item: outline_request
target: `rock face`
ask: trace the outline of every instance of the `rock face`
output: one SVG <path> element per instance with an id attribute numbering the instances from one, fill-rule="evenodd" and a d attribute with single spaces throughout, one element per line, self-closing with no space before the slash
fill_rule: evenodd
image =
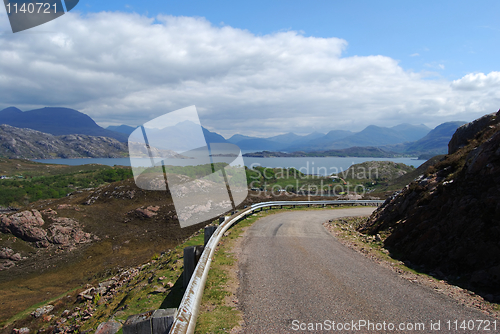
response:
<path id="1" fill-rule="evenodd" d="M 500 110 L 497 114 L 489 115 L 462 127 L 457 132 L 450 143 L 450 154 L 428 169 L 426 173 L 410 184 L 402 191 L 386 201 L 370 218 L 367 223 L 361 230 L 374 235 L 378 233 L 389 235 L 384 243 L 386 247 L 401 254 L 404 259 L 447 277 L 459 277 L 470 287 L 482 292 L 495 293 L 500 292 Z"/>
<path id="2" fill-rule="evenodd" d="M 474 138 L 480 131 L 486 127 L 495 123 L 495 113 L 491 113 L 471 122 L 463 125 L 458 128 L 452 137 L 448 145 L 448 154 L 452 154 L 456 152 L 460 148 L 466 146 L 470 140 Z"/>

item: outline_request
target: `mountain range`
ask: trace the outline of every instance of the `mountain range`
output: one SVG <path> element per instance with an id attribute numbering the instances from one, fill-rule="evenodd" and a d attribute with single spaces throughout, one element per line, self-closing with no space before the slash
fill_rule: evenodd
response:
<path id="1" fill-rule="evenodd" d="M 238 145 L 243 151 L 300 152 L 336 152 L 355 147 L 374 147 L 385 152 L 409 155 L 417 155 L 427 158 L 434 155 L 446 153 L 448 142 L 457 128 L 466 122 L 448 122 L 431 129 L 424 125 L 401 124 L 391 127 L 384 127 L 371 125 L 358 132 L 339 129 L 324 133 L 315 132 L 303 136 L 292 133 L 283 134 L 266 138 L 261 138 L 237 134 L 227 139 L 220 135 L 202 127 L 206 142 L 228 142 Z M 105 129 L 96 124 L 92 118 L 74 109 L 55 107 L 47 107 L 23 112 L 15 107 L 9 107 L 0 111 L 0 124 L 5 124 L 19 128 L 28 128 L 56 136 L 75 134 L 93 136 L 110 137 L 124 143 L 128 141 L 128 137 L 136 128 L 128 125 L 110 126 Z M 198 126 L 193 123 L 161 130 L 152 136 L 161 137 L 163 141 L 178 142 L 181 133 L 189 133 L 193 126 Z"/>
<path id="2" fill-rule="evenodd" d="M 325 155 L 333 154 L 342 156 L 348 152 L 354 152 L 352 148 L 375 147 L 390 154 L 400 154 L 420 156 L 427 159 L 434 155 L 446 153 L 448 143 L 457 128 L 466 123 L 458 121 L 440 124 L 436 128 L 431 129 L 424 125 L 399 124 L 393 127 L 383 127 L 371 125 L 359 132 L 353 132 L 345 130 L 333 130 L 325 134 L 315 132 L 306 136 L 300 136 L 292 133 L 266 138 L 260 138 L 238 135 L 231 136 L 227 141 L 238 145 L 242 150 L 253 151 L 269 151 L 264 156 L 279 156 L 278 152 L 292 153 L 292 156 L 309 156 L 313 152 L 318 155 L 321 151 Z"/>

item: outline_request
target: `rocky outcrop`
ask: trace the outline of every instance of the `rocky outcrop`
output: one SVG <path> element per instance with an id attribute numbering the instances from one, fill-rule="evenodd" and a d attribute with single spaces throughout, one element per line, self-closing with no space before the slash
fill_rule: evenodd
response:
<path id="1" fill-rule="evenodd" d="M 463 125 L 458 128 L 452 137 L 448 145 L 448 154 L 454 154 L 458 149 L 467 145 L 469 141 L 473 139 L 483 129 L 490 125 L 495 124 L 496 120 L 496 114 L 492 113 L 484 116 L 469 123 Z"/>
<path id="2" fill-rule="evenodd" d="M 34 209 L 30 211 L 27 210 L 7 216 L 7 215 L 2 216 L 0 220 L 0 231 L 4 233 L 10 233 L 23 240 L 31 242 L 49 242 L 53 244 L 62 245 L 66 246 L 72 244 L 92 242 L 92 237 L 90 233 L 85 233 L 80 227 L 78 222 L 73 219 L 63 217 L 59 218 L 52 216 L 48 219 L 53 222 L 45 229 L 42 227 L 45 223 L 40 212 Z M 58 214 L 53 210 L 45 210 L 44 213 L 49 213 L 52 215 Z M 0 259 L 3 253 L 8 251 L 1 251 Z"/>
<path id="3" fill-rule="evenodd" d="M 96 236 L 83 231 L 79 222 L 72 218 L 60 217 L 56 217 L 57 213 L 55 210 L 47 209 L 41 212 L 35 209 L 32 209 L 8 215 L 0 215 L 0 232 L 5 233 L 9 233 L 25 241 L 33 243 L 33 246 L 40 248 L 57 247 L 61 249 L 73 250 L 78 245 L 88 243 L 100 239 Z M 16 262 L 27 258 L 9 248 L 5 247 L 0 250 L 0 270 L 5 270 L 14 267 Z M 47 217 L 47 221 L 43 220 L 42 213 Z"/>
<path id="4" fill-rule="evenodd" d="M 42 241 L 46 239 L 47 233 L 42 227 L 45 223 L 39 211 L 35 210 L 31 210 L 13 214 L 9 216 L 2 216 L 0 220 L 0 231 L 4 233 L 10 233 L 24 240 L 32 242 Z"/>
<path id="5" fill-rule="evenodd" d="M 53 223 L 48 229 L 48 241 L 55 244 L 66 246 L 73 244 L 87 243 L 92 241 L 92 237 L 90 233 L 86 233 L 79 227 L 79 223 L 75 220 L 70 218 L 52 218 Z"/>
<path id="6" fill-rule="evenodd" d="M 375 235 L 379 233 L 387 236 L 384 243 L 387 248 L 400 254 L 402 258 L 416 265 L 421 265 L 440 276 L 462 280 L 467 287 L 486 293 L 500 293 L 500 112 L 493 115 L 489 115 L 462 128 L 450 145 L 450 150 L 455 152 L 446 156 L 404 189 L 387 200 L 370 218 L 360 230 Z M 472 135 L 472 129 L 477 132 Z"/>
<path id="7" fill-rule="evenodd" d="M 21 253 L 17 253 L 13 250 L 9 248 L 2 248 L 0 251 L 0 259 L 5 259 L 15 261 L 20 261 L 22 258 L 23 257 L 19 254 Z"/>

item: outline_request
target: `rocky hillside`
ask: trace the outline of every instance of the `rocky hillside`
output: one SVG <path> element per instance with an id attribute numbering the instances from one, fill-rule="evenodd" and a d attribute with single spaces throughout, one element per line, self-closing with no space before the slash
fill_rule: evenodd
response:
<path id="1" fill-rule="evenodd" d="M 0 156 L 11 158 L 42 159 L 61 158 L 78 158 L 82 157 L 91 158 L 115 158 L 124 157 L 128 155 L 127 145 L 113 138 L 82 135 L 65 135 L 57 136 L 25 128 L 18 128 L 4 124 L 0 126 Z"/>
<path id="2" fill-rule="evenodd" d="M 465 124 L 465 122 L 448 122 L 441 124 L 431 131 L 424 137 L 408 145 L 404 153 L 417 155 L 421 159 L 428 159 L 436 155 L 445 154 L 447 150 L 447 145 L 457 128 Z"/>
<path id="3" fill-rule="evenodd" d="M 48 107 L 26 111 L 22 111 L 15 107 L 9 107 L 0 111 L 0 124 L 5 124 L 21 128 L 27 128 L 58 136 L 62 135 L 77 134 L 91 136 L 97 136 L 114 138 L 122 142 L 126 142 L 128 138 L 127 134 L 117 132 L 105 129 L 96 124 L 92 118 L 85 114 L 73 109 L 60 107 Z"/>
<path id="4" fill-rule="evenodd" d="M 362 180 L 368 182 L 381 182 L 394 180 L 414 170 L 416 168 L 401 163 L 397 163 L 390 161 L 368 161 L 361 163 L 352 165 L 348 169 L 337 174 L 340 177 L 347 180 Z"/>
<path id="5" fill-rule="evenodd" d="M 439 155 L 433 157 L 415 169 L 409 170 L 405 173 L 401 175 L 394 178 L 389 179 L 385 182 L 379 182 L 375 188 L 375 189 L 370 195 L 374 197 L 385 199 L 393 195 L 394 192 L 402 189 L 405 187 L 415 179 L 421 175 L 423 175 L 429 167 L 440 161 L 445 155 Z"/>
<path id="6" fill-rule="evenodd" d="M 489 300 L 500 302 L 500 128 L 500 111 L 495 114 L 487 115 L 458 129 L 450 142 L 448 154 L 400 192 L 388 199 L 370 218 L 360 231 L 374 235 L 379 234 L 385 239 L 384 244 L 393 254 L 397 254 L 417 268 L 434 274 L 441 279 L 445 278 L 479 292 Z"/>

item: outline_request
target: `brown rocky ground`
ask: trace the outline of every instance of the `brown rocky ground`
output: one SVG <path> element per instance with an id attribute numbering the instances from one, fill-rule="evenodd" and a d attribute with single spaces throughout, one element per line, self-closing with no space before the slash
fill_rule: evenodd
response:
<path id="1" fill-rule="evenodd" d="M 120 272 L 125 268 L 133 267 L 146 262 L 154 256 L 173 248 L 210 221 L 181 229 L 177 220 L 173 204 L 168 192 L 142 190 L 135 185 L 133 179 L 123 181 L 109 184 L 91 190 L 77 191 L 64 198 L 38 201 L 20 209 L 17 213 L 3 214 L 0 218 L 0 287 L 2 293 L 0 300 L 0 324 L 4 323 L 13 316 L 35 304 L 53 299 L 75 288 L 104 277 L 109 277 Z M 291 199 L 284 194 L 277 197 L 264 193 L 252 192 L 240 206 L 268 200 Z"/>

